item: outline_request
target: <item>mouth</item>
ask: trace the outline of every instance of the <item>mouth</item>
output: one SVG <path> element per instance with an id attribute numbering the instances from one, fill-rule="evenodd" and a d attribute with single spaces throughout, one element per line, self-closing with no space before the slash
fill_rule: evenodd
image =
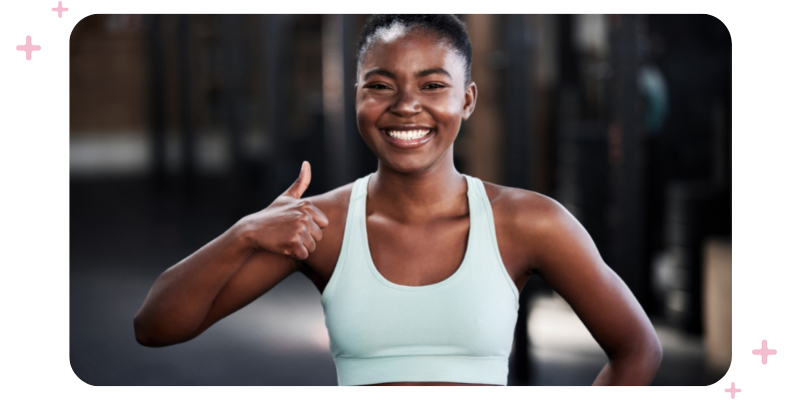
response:
<path id="1" fill-rule="evenodd" d="M 429 128 L 389 128 L 380 130 L 386 140 L 394 146 L 402 148 L 413 148 L 421 146 L 429 141 L 433 136 L 435 129 Z"/>
<path id="2" fill-rule="evenodd" d="M 393 138 L 401 140 L 412 140 L 419 139 L 429 134 L 433 129 L 416 129 L 414 130 L 389 130 L 383 131 L 388 135 Z"/>

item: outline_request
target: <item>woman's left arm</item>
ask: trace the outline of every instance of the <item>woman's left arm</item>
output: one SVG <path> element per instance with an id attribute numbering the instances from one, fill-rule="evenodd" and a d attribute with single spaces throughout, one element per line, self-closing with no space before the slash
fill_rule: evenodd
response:
<path id="1" fill-rule="evenodd" d="M 525 218 L 520 220 L 537 221 L 527 227 L 527 239 L 536 241 L 537 245 L 531 249 L 530 259 L 533 267 L 547 283 L 567 301 L 608 356 L 609 360 L 596 379 L 593 385 L 650 385 L 660 365 L 662 356 L 661 345 L 652 325 L 642 308 L 630 290 L 614 271 L 605 264 L 590 236 L 580 223 L 563 207 L 551 199 L 545 197 L 537 199 L 538 205 L 529 210 L 535 210 L 536 218 Z"/>

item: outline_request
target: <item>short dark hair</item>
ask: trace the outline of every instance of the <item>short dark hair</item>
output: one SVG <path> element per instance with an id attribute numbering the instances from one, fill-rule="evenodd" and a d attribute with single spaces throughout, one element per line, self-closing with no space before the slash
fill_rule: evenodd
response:
<path id="1" fill-rule="evenodd" d="M 369 17 L 362 30 L 357 46 L 357 64 L 360 65 L 374 35 L 380 28 L 388 28 L 396 23 L 411 29 L 423 29 L 439 36 L 443 39 L 464 59 L 466 84 L 471 80 L 472 46 L 465 24 L 453 14 L 430 14 L 426 15 L 404 14 L 377 14 Z"/>

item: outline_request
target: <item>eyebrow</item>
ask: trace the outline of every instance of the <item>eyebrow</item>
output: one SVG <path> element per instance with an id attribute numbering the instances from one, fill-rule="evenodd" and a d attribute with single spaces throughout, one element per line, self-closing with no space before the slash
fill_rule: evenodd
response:
<path id="1" fill-rule="evenodd" d="M 428 69 L 415 73 L 415 77 L 419 78 L 422 77 L 434 74 L 442 74 L 447 76 L 452 79 L 452 77 L 445 69 L 441 68 L 430 68 L 432 69 Z"/>
<path id="2" fill-rule="evenodd" d="M 452 79 L 452 77 L 449 72 L 442 68 L 431 68 L 417 72 L 414 74 L 416 78 L 419 78 L 434 74 L 442 74 L 447 76 Z M 396 75 L 391 72 L 381 69 L 377 68 L 373 68 L 364 74 L 364 80 L 367 80 L 370 76 L 375 75 L 379 75 L 387 77 L 391 79 L 396 79 Z"/>
<path id="3" fill-rule="evenodd" d="M 396 79 L 396 75 L 388 71 L 377 68 L 373 68 L 365 73 L 364 78 L 364 80 L 367 80 L 370 76 L 375 75 L 379 75 L 387 77 L 392 79 Z"/>

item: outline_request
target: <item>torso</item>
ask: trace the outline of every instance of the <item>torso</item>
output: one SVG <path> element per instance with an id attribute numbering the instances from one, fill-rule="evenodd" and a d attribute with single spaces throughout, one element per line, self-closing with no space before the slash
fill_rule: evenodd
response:
<path id="1" fill-rule="evenodd" d="M 409 286 L 423 286 L 443 281 L 453 274 L 460 266 L 466 251 L 468 234 L 470 227 L 469 208 L 465 191 L 462 205 L 447 215 L 431 221 L 411 223 L 390 218 L 379 211 L 380 206 L 367 201 L 367 233 L 370 252 L 376 267 L 383 277 L 393 283 Z M 509 275 L 520 291 L 534 270 L 530 254 L 535 251 L 536 243 L 515 243 L 515 239 L 515 204 L 522 194 L 529 202 L 531 196 L 545 197 L 534 193 L 487 183 L 483 183 L 491 203 L 500 254 Z M 316 286 L 321 294 L 332 275 L 342 246 L 352 183 L 325 194 L 308 199 L 328 217 L 329 225 L 323 231 L 323 239 L 317 242 L 317 248 L 301 266 L 301 270 Z M 391 384 L 419 384 L 415 383 L 400 382 Z"/>

